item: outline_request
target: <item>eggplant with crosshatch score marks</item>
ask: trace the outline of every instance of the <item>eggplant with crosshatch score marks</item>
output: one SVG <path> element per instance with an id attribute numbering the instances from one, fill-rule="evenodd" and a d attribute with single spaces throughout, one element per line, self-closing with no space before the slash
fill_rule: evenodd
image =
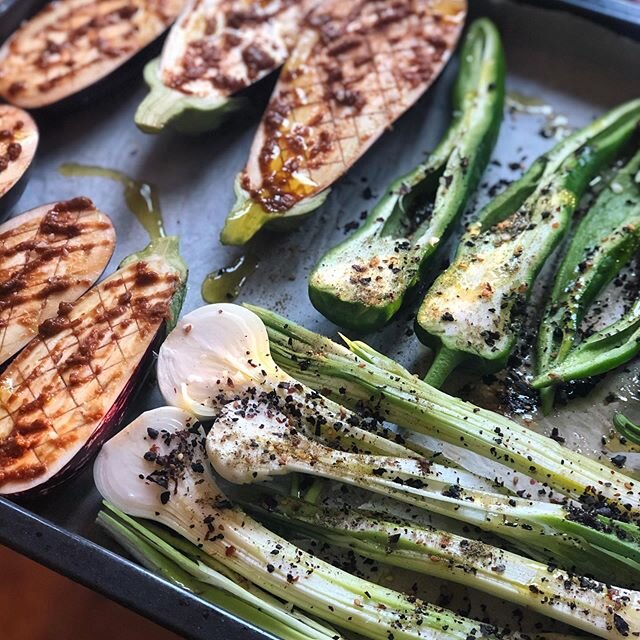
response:
<path id="1" fill-rule="evenodd" d="M 27 175 L 38 146 L 39 136 L 37 125 L 29 115 L 21 109 L 8 105 L 0 105 L 0 216 L 8 212 L 18 200 L 25 188 L 27 179 Z"/>
<path id="2" fill-rule="evenodd" d="M 22 24 L 0 48 L 0 96 L 10 103 L 24 108 L 35 109 L 51 106 L 73 97 L 88 97 L 87 89 L 105 88 L 101 81 L 128 62 L 152 43 L 172 24 L 182 7 L 183 0 L 105 0 L 98 2 L 87 0 L 60 0 L 49 3 L 34 16 Z"/>
<path id="3" fill-rule="evenodd" d="M 56 314 L 60 305 L 68 305 L 81 296 L 100 276 L 111 258 L 116 242 L 115 231 L 109 217 L 97 209 L 87 197 L 78 197 L 71 200 L 43 205 L 13 218 L 0 226 L 0 365 L 7 361 L 37 335 L 39 325 Z"/>
<path id="4" fill-rule="evenodd" d="M 61 307 L 58 315 L 42 323 L 38 334 L 0 376 L 0 494 L 44 493 L 77 472 L 117 427 L 132 396 L 144 378 L 152 353 L 178 316 L 184 295 L 187 271 L 178 253 L 177 237 L 168 237 L 154 241 L 144 250 L 125 259 L 117 271 L 85 294 L 75 304 Z"/>
<path id="5" fill-rule="evenodd" d="M 466 14 L 466 0 L 359 0 L 355 2 L 324 0 L 309 13 L 300 29 L 299 39 L 285 65 L 254 140 L 246 166 L 236 179 L 235 188 L 237 200 L 220 235 L 224 244 L 243 245 L 266 224 L 298 220 L 320 206 L 327 197 L 330 188 L 367 150 L 385 130 L 417 100 L 439 75 L 449 58 L 461 32 Z"/>
<path id="6" fill-rule="evenodd" d="M 286 59 L 296 40 L 301 20 L 316 0 L 266 0 L 261 2 L 241 0 L 189 0 L 170 32 L 160 58 L 148 63 L 143 74 L 151 91 L 138 108 L 135 118 L 137 126 L 146 133 L 158 133 L 168 125 L 185 133 L 196 133 L 215 128 L 232 112 L 241 107 L 246 100 L 234 95 L 257 82 L 280 66 Z"/>

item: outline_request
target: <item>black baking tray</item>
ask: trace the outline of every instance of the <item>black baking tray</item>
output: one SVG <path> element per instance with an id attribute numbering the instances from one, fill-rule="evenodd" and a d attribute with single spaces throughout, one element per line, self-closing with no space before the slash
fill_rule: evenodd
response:
<path id="1" fill-rule="evenodd" d="M 155 138 L 137 132 L 131 117 L 145 90 L 140 75 L 89 106 L 61 115 L 36 116 L 42 131 L 42 144 L 34 164 L 32 178 L 16 210 L 21 211 L 45 202 L 85 193 L 113 217 L 120 238 L 109 271 L 125 256 L 145 243 L 144 233 L 126 212 L 118 186 L 106 181 L 62 178 L 56 168 L 64 160 L 117 168 L 132 176 L 155 182 L 159 188 L 168 230 L 182 237 L 182 249 L 191 269 L 191 284 L 185 305 L 185 312 L 202 304 L 198 288 L 204 273 L 234 261 L 238 251 L 218 245 L 217 234 L 232 201 L 232 177 L 242 166 L 267 95 L 256 97 L 255 109 L 217 133 L 194 139 L 171 133 Z M 471 0 L 473 13 L 490 15 L 503 32 L 509 67 L 509 88 L 522 93 L 539 93 L 561 113 L 575 117 L 580 124 L 620 102 L 640 95 L 640 45 L 617 34 L 636 35 L 640 19 L 640 6 L 627 0 L 588 1 L 510 2 L 506 0 Z M 196 639 L 251 640 L 270 636 L 160 579 L 122 556 L 122 552 L 94 525 L 100 502 L 89 469 L 45 498 L 18 504 L 0 497 L 0 542 L 148 617 L 183 636 Z M 424 99 L 398 122 L 336 188 L 323 208 L 298 231 L 283 239 L 273 235 L 249 248 L 260 253 L 260 270 L 243 289 L 243 298 L 275 309 L 319 332 L 334 335 L 336 329 L 311 309 L 306 296 L 306 272 L 324 250 L 343 237 L 343 226 L 372 204 L 362 194 L 366 179 L 374 191 L 414 165 L 441 134 L 448 114 L 447 96 L 455 70 L 455 60 Z M 551 143 L 538 135 L 540 121 L 526 115 L 517 122 L 508 114 L 495 156 L 503 160 L 503 167 L 492 166 L 487 174 L 490 181 L 510 176 L 505 165 L 525 152 L 531 159 Z M 372 338 L 372 344 L 412 367 L 425 353 L 407 333 L 411 318 L 403 318 Z M 0 39 L 42 4 L 42 0 L 0 0 Z M 152 380 L 131 409 L 129 419 L 161 402 Z M 609 415 L 593 417 L 608 425 Z M 606 388 L 596 392 L 605 397 Z"/>

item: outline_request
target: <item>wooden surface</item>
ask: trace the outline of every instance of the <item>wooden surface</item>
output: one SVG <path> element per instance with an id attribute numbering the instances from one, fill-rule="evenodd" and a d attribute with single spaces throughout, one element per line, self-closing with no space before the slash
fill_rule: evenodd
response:
<path id="1" fill-rule="evenodd" d="M 4 640 L 111 640 L 179 640 L 179 636 L 174 635 L 115 603 L 71 581 L 0 545 L 0 637 Z"/>

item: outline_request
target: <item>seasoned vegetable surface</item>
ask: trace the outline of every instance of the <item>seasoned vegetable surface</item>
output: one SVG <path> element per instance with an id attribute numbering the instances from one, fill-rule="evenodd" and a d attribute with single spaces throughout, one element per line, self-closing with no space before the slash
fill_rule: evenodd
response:
<path id="1" fill-rule="evenodd" d="M 237 107 L 240 101 L 229 97 L 259 80 L 282 64 L 295 42 L 302 19 L 315 0 L 268 0 L 264 1 L 230 0 L 190 0 L 173 27 L 164 46 L 161 58 L 150 62 L 145 70 L 145 76 L 151 92 L 136 112 L 136 122 L 142 130 L 151 133 L 159 131 L 169 122 L 176 128 L 190 132 L 210 129 L 217 125 L 225 113 Z"/>
<path id="2" fill-rule="evenodd" d="M 314 540 L 350 549 L 374 561 L 462 584 L 502 598 L 511 603 L 527 607 L 602 638 L 624 638 L 624 624 L 640 626 L 640 592 L 620 588 L 608 590 L 606 585 L 479 541 L 458 536 L 450 532 L 419 525 L 383 512 L 373 512 L 343 504 L 330 508 L 319 508 L 305 501 L 269 495 L 264 500 L 267 509 L 257 509 L 262 517 L 279 523 L 294 535 L 302 534 Z"/>
<path id="3" fill-rule="evenodd" d="M 302 327 L 274 313 L 258 307 L 248 306 L 266 323 L 271 351 L 277 364 L 299 380 L 348 407 L 369 409 L 381 418 L 410 430 L 429 435 L 466 449 L 544 483 L 546 494 L 564 494 L 596 510 L 611 507 L 611 513 L 626 514 L 636 522 L 640 521 L 640 496 L 633 478 L 600 462 L 565 447 L 561 444 L 497 413 L 481 408 L 445 393 L 418 379 L 399 364 L 363 343 L 348 341 L 345 347 Z"/>
<path id="4" fill-rule="evenodd" d="M 416 333 L 422 341 L 436 349 L 436 357 L 425 379 L 430 384 L 438 387 L 461 361 L 471 361 L 485 370 L 495 370 L 504 367 L 513 347 L 532 287 L 543 264 L 569 228 L 571 217 L 590 180 L 612 161 L 635 132 L 640 118 L 640 99 L 618 107 L 556 145 L 553 149 L 536 160 L 521 179 L 513 183 L 499 196 L 487 205 L 469 226 L 461 241 L 454 261 L 437 279 L 422 302 L 416 318 Z"/>
<path id="5" fill-rule="evenodd" d="M 115 246 L 115 232 L 109 217 L 97 210 L 89 198 L 79 197 L 72 200 L 45 205 L 22 214 L 0 226 L 0 363 L 4 362 L 28 343 L 37 333 L 39 326 L 58 312 L 59 304 L 68 305 L 82 295 L 99 277 L 108 263 Z"/>
<path id="6" fill-rule="evenodd" d="M 465 0 L 359 0 L 355 2 L 325 0 L 307 16 L 294 49 L 284 68 L 255 138 L 246 167 L 236 182 L 237 201 L 222 232 L 221 239 L 225 244 L 244 244 L 266 223 L 280 218 L 302 215 L 318 207 L 327 196 L 327 189 L 366 151 L 391 123 L 409 108 L 436 78 L 446 63 L 461 31 L 466 9 Z"/>
<path id="7" fill-rule="evenodd" d="M 232 503 L 216 483 L 208 466 L 202 435 L 189 414 L 173 407 L 163 407 L 144 414 L 104 445 L 94 465 L 94 478 L 99 492 L 112 505 L 131 516 L 145 518 L 162 523 L 199 548 L 206 560 L 235 573 L 281 599 L 330 624 L 336 624 L 372 640 L 466 640 L 471 637 L 494 639 L 504 636 L 494 627 L 457 615 L 446 609 L 356 577 L 304 551 L 261 525 Z M 184 331 L 185 325 L 182 320 L 175 331 Z"/>
<path id="8" fill-rule="evenodd" d="M 18 199 L 26 185 L 26 174 L 31 164 L 37 149 L 39 138 L 39 133 L 36 124 L 26 111 L 9 105 L 0 105 L 0 213 L 8 211 Z"/>
<path id="9" fill-rule="evenodd" d="M 640 151 L 624 166 L 615 172 L 575 231 L 557 274 L 539 329 L 537 349 L 537 370 L 539 375 L 533 382 L 533 387 L 542 388 L 561 382 L 602 372 L 621 364 L 618 348 L 619 343 L 611 339 L 599 340 L 597 354 L 594 339 L 577 347 L 580 325 L 590 305 L 605 285 L 611 281 L 637 252 L 640 247 Z M 553 398 L 553 389 L 542 389 L 544 409 L 550 410 Z M 627 360 L 640 350 L 640 343 L 636 340 L 626 352 Z M 633 332 L 629 323 L 624 323 L 626 343 Z M 600 332 L 601 336 L 613 337 L 608 327 Z M 638 313 L 632 309 L 627 318 L 636 320 Z M 621 330 L 623 325 L 612 325 Z"/>
<path id="10" fill-rule="evenodd" d="M 152 245 L 150 250 L 132 256 L 112 275 L 88 292 L 73 305 L 62 304 L 57 315 L 40 324 L 39 334 L 6 369 L 0 379 L 0 493 L 10 493 L 49 488 L 66 477 L 67 473 L 76 470 L 117 425 L 135 388 L 141 380 L 145 362 L 166 322 L 173 318 L 184 287 L 185 272 L 174 257 L 176 238 L 165 238 Z"/>
<path id="11" fill-rule="evenodd" d="M 26 22 L 10 37 L 0 50 L 0 96 L 13 104 L 27 108 L 36 108 L 50 105 L 81 91 L 109 74 L 157 38 L 173 21 L 182 7 L 183 0 L 55 0 Z"/>
<path id="12" fill-rule="evenodd" d="M 323 256 L 312 272 L 309 281 L 309 295 L 314 306 L 335 323 L 362 332 L 379 328 L 397 312 L 407 292 L 416 284 L 427 261 L 439 245 L 449 226 L 464 209 L 488 162 L 499 132 L 504 102 L 504 56 L 498 32 L 490 20 L 480 19 L 470 26 L 460 56 L 460 68 L 453 94 L 453 118 L 450 127 L 430 157 L 407 175 L 396 180 L 386 191 L 386 195 L 370 212 L 363 226 L 349 238 Z"/>

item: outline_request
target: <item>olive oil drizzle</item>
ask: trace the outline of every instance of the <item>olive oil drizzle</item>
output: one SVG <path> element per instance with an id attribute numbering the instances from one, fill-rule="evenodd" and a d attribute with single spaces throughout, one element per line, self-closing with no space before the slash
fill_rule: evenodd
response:
<path id="1" fill-rule="evenodd" d="M 518 112 L 531 114 L 550 115 L 552 114 L 554 110 L 552 106 L 547 104 L 540 98 L 533 96 L 526 95 L 518 91 L 509 91 L 507 95 L 507 107 Z"/>
<path id="2" fill-rule="evenodd" d="M 65 176 L 100 177 L 118 181 L 124 188 L 124 197 L 128 208 L 148 233 L 152 241 L 166 236 L 159 200 L 155 187 L 151 184 L 133 179 L 119 171 L 92 165 L 86 165 L 74 163 L 65 163 L 59 166 L 59 172 Z"/>
<path id="3" fill-rule="evenodd" d="M 249 276 L 255 271 L 258 265 L 258 258 L 251 254 L 247 254 L 239 258 L 233 264 L 210 273 L 202 283 L 201 294 L 205 302 L 210 303 L 229 302 L 236 299 Z"/>

